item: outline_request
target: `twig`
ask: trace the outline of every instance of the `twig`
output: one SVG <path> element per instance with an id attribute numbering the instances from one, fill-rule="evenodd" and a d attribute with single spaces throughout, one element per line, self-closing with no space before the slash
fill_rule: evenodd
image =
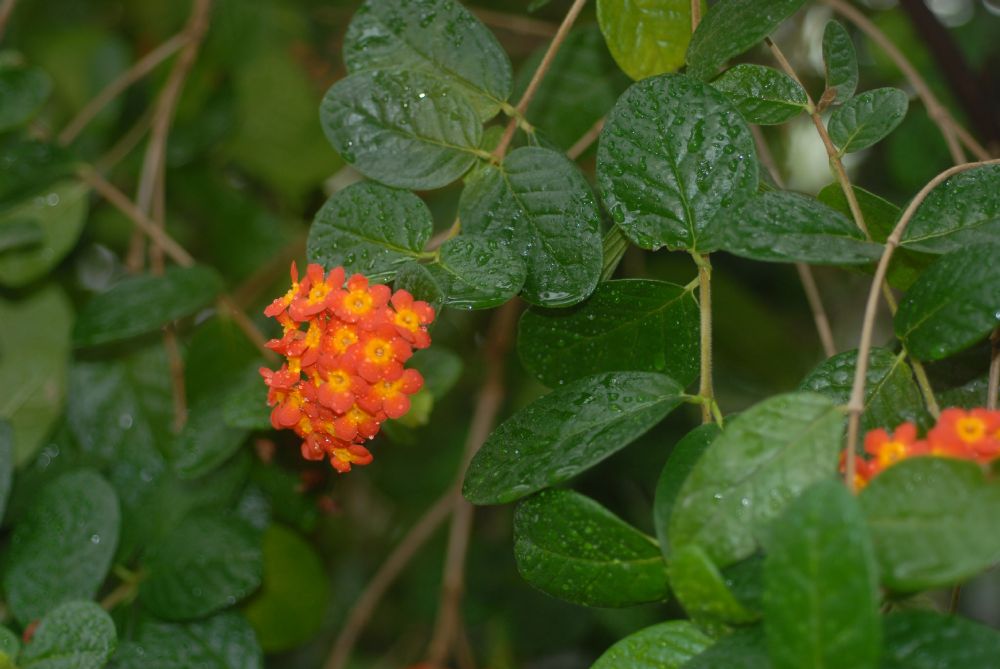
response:
<path id="1" fill-rule="evenodd" d="M 893 252 L 899 244 L 905 230 L 920 204 L 935 187 L 953 175 L 981 166 L 1000 163 L 1000 159 L 962 164 L 945 170 L 925 185 L 906 208 L 886 241 L 884 250 L 877 266 L 866 304 L 852 389 L 848 405 L 848 428 L 845 471 L 845 482 L 852 491 L 854 490 L 855 458 L 858 440 L 861 414 L 864 410 L 864 393 L 879 293 L 887 271 Z"/>
<path id="2" fill-rule="evenodd" d="M 3 0 L 0 4 L 0 40 L 3 37 L 7 24 L 16 4 L 17 0 Z"/>
<path id="3" fill-rule="evenodd" d="M 696 253 L 691 254 L 698 268 L 699 303 L 700 321 L 700 375 L 699 396 L 703 399 L 701 403 L 702 423 L 709 423 L 713 421 L 712 404 L 714 400 L 714 391 L 712 373 L 712 316 L 711 293 L 711 266 L 708 253 L 703 256 Z"/>
<path id="4" fill-rule="evenodd" d="M 987 408 L 993 410 L 997 409 L 998 401 L 998 386 L 1000 386 L 1000 327 L 993 331 L 991 338 L 991 363 L 989 368 L 989 372 L 987 388 Z"/>
<path id="5" fill-rule="evenodd" d="M 597 120 L 590 129 L 566 151 L 566 155 L 572 160 L 576 160 L 581 155 L 599 138 L 607 118 L 603 117 Z"/>
<path id="6" fill-rule="evenodd" d="M 148 109 L 118 141 L 104 154 L 95 161 L 94 166 L 96 170 L 103 173 L 108 171 L 126 157 L 138 144 L 151 126 L 153 114 L 152 109 Z"/>
<path id="7" fill-rule="evenodd" d="M 690 4 L 691 18 L 691 32 L 694 33 L 701 21 L 701 0 L 691 0 Z"/>
<path id="8" fill-rule="evenodd" d="M 483 23 L 492 27 L 510 31 L 522 35 L 529 35 L 546 39 L 550 38 L 558 31 L 558 26 L 547 21 L 505 12 L 478 7 L 471 10 Z"/>

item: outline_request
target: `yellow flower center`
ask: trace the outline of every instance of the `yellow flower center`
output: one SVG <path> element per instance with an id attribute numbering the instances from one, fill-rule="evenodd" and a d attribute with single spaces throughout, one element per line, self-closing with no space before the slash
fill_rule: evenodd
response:
<path id="1" fill-rule="evenodd" d="M 958 420 L 956 424 L 956 432 L 960 439 L 967 443 L 974 443 L 982 439 L 986 433 L 986 426 L 984 421 L 980 418 L 964 417 Z"/>

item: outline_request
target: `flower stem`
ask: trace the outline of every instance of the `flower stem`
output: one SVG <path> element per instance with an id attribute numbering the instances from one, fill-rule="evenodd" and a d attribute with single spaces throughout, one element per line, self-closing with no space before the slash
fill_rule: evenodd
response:
<path id="1" fill-rule="evenodd" d="M 709 423 L 713 421 L 713 414 L 711 406 L 714 402 L 714 393 L 712 375 L 712 317 L 711 294 L 711 265 L 708 254 L 702 255 L 691 253 L 699 269 L 700 346 L 700 378 L 699 395 L 705 398 L 706 402 L 702 404 L 702 423 Z"/>

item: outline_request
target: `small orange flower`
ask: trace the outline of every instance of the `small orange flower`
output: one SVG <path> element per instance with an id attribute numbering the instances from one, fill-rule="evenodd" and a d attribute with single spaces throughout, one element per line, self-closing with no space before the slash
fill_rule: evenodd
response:
<path id="1" fill-rule="evenodd" d="M 404 290 L 400 290 L 393 294 L 391 301 L 395 311 L 393 323 L 399 333 L 418 349 L 426 348 L 430 344 L 430 339 L 424 327 L 434 320 L 434 311 L 430 305 L 422 301 L 415 301 L 412 295 Z"/>

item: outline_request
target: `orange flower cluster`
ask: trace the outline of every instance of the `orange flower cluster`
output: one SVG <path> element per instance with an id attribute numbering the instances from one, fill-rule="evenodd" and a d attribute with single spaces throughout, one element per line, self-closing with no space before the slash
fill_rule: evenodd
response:
<path id="1" fill-rule="evenodd" d="M 371 285 L 363 275 L 355 274 L 345 281 L 345 271 L 338 266 L 327 274 L 319 264 L 310 264 L 301 283 L 294 262 L 291 268 L 292 287 L 265 309 L 265 315 L 275 318 L 283 327 L 283 337 L 268 342 L 267 346 L 288 359 L 277 371 L 262 367 L 260 371 L 268 387 L 268 406 L 272 406 L 271 423 L 277 429 L 292 429 L 302 438 L 301 453 L 308 460 L 328 459 L 333 467 L 340 473 L 371 462 L 373 457 L 363 443 L 376 435 L 383 420 L 402 417 L 410 408 L 409 397 L 424 385 L 420 372 L 403 366 L 415 349 L 427 348 L 431 340 L 426 328 L 434 319 L 433 309 L 404 290 L 393 292 L 385 285 Z"/>
<path id="2" fill-rule="evenodd" d="M 918 439 L 917 426 L 908 422 L 898 426 L 891 434 L 882 428 L 867 432 L 864 444 L 865 456 L 856 459 L 855 487 L 860 490 L 875 476 L 885 469 L 909 457 L 924 456 L 950 457 L 974 461 L 984 465 L 988 464 L 1000 457 L 1000 411 L 979 408 L 970 410 L 951 408 L 943 410 L 936 425 L 928 431 L 925 439 Z M 841 454 L 841 473 L 845 468 L 845 455 Z"/>

